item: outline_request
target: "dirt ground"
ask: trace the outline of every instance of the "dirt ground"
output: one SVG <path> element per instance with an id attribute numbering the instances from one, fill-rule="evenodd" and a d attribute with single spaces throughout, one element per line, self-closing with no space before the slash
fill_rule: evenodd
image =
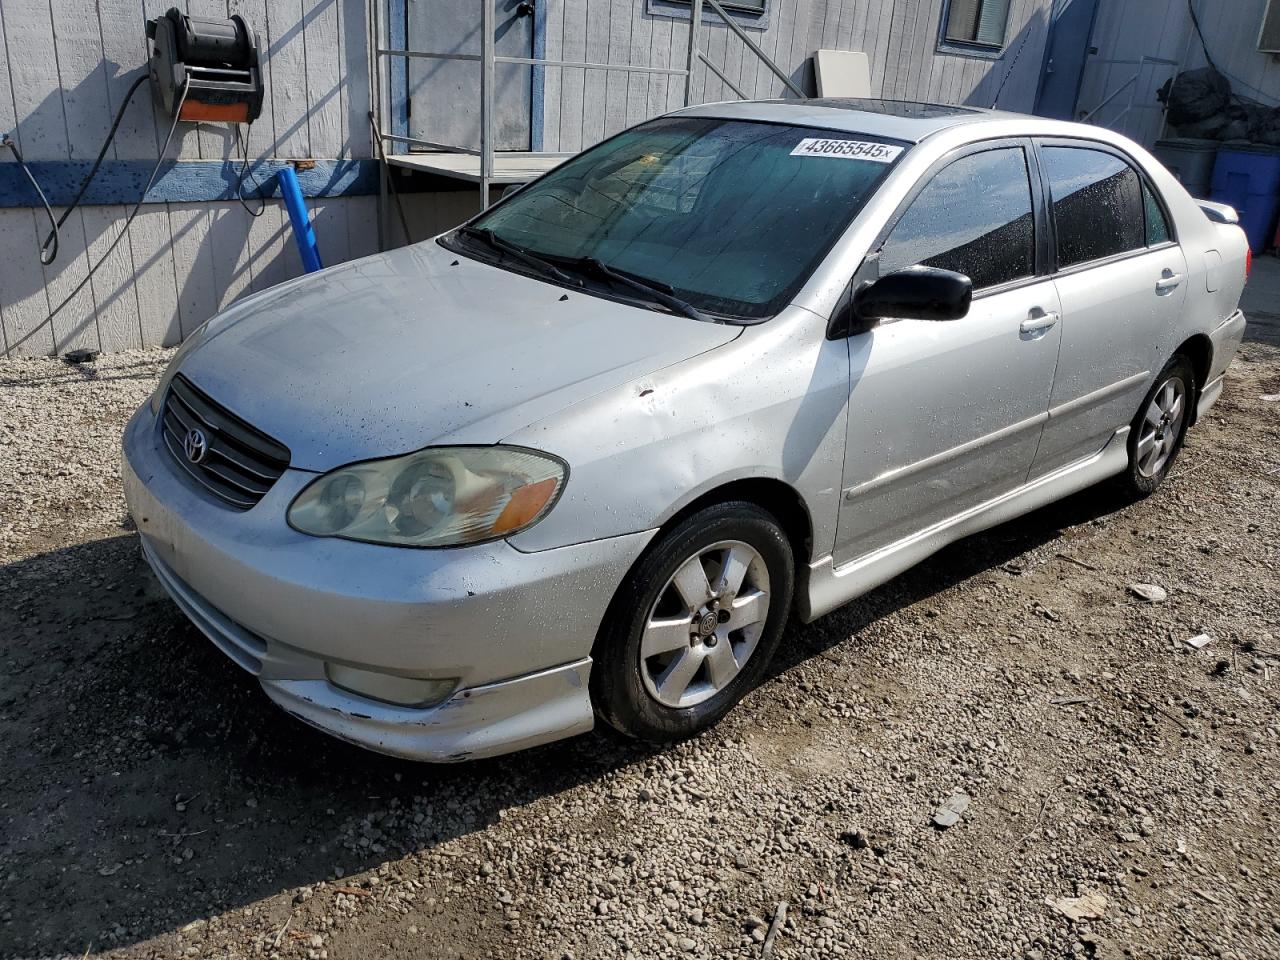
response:
<path id="1" fill-rule="evenodd" d="M 1280 399 L 1280 329 L 1280 317 L 1259 315 L 1218 406 L 1194 431 L 1169 483 L 1146 502 L 1126 505 L 1099 488 L 954 546 L 852 605 L 786 636 L 773 675 L 712 734 L 668 750 L 649 749 L 601 731 L 523 754 L 453 767 L 428 767 L 375 756 L 330 739 L 281 713 L 152 586 L 120 497 L 115 444 L 129 411 L 147 395 L 167 356 L 126 354 L 77 370 L 52 360 L 0 364 L 0 956 L 431 958 L 757 957 L 782 903 L 773 956 L 908 958 L 1280 958 Z M 954 827 L 933 826 L 934 809 L 961 790 L 971 801 Z M 1168 598 L 1152 604 L 1131 593 L 1131 583 L 1158 584 Z M 1203 632 L 1212 640 L 1198 651 L 1184 641 Z"/>

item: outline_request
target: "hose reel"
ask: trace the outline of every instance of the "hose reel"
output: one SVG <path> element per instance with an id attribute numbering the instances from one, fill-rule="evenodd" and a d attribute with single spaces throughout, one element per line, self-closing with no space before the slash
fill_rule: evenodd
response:
<path id="1" fill-rule="evenodd" d="M 260 116 L 264 92 L 260 68 L 257 36 L 242 16 L 236 15 L 227 20 L 214 20 L 185 15 L 176 8 L 171 8 L 163 15 L 147 22 L 146 33 L 152 44 L 150 76 L 156 99 L 171 117 L 177 109 L 180 121 L 251 123 Z"/>

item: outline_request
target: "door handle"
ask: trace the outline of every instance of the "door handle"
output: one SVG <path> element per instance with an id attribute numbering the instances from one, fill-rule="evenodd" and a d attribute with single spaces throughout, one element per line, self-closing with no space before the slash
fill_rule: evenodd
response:
<path id="1" fill-rule="evenodd" d="M 1052 328 L 1059 321 L 1059 314 L 1055 312 L 1047 312 L 1031 316 L 1021 322 L 1019 330 L 1023 334 L 1031 334 L 1044 332 Z"/>
<path id="2" fill-rule="evenodd" d="M 1176 288 L 1180 283 L 1182 279 L 1182 275 L 1166 270 L 1155 284 L 1155 289 L 1158 294 L 1168 292 Z"/>
<path id="3" fill-rule="evenodd" d="M 530 16 L 534 13 L 535 7 L 533 2 L 529 2 L 529 0 L 525 0 L 525 2 L 521 2 L 516 6 L 515 11 L 516 16 L 521 18 Z"/>

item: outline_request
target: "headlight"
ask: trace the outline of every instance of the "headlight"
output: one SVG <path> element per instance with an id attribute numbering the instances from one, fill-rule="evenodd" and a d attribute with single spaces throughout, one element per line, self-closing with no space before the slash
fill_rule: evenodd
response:
<path id="1" fill-rule="evenodd" d="M 390 459 L 353 464 L 328 473 L 304 488 L 287 512 L 290 525 L 303 533 L 383 544 L 420 547 L 458 546 L 502 538 L 534 524 L 551 508 L 563 487 L 568 472 L 563 462 L 548 455 L 519 448 L 495 447 L 438 447 Z"/>

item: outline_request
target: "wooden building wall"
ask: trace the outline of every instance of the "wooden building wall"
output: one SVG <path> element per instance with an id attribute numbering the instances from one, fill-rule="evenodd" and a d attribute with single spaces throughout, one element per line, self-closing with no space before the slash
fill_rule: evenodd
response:
<path id="1" fill-rule="evenodd" d="M 0 132 L 12 131 L 28 161 L 92 161 L 129 84 L 145 67 L 144 21 L 175 5 L 192 15 L 216 18 L 242 13 L 259 32 L 267 94 L 262 115 L 248 133 L 248 149 L 252 158 L 370 158 L 368 0 L 5 0 L 0 5 Z M 84 346 L 115 350 L 175 343 L 236 298 L 299 274 L 301 268 L 286 214 L 277 200 L 256 220 L 232 199 L 144 203 L 126 239 L 49 326 L 40 323 L 84 277 L 121 229 L 133 196 L 116 201 L 80 207 L 62 229 L 62 252 L 54 265 L 42 268 L 36 251 L 48 228 L 42 208 L 0 204 L 0 341 L 7 352 L 46 354 Z M 996 59 L 937 52 L 942 0 L 770 0 L 766 28 L 745 27 L 761 47 L 804 86 L 808 59 L 819 46 L 866 51 L 871 59 L 873 95 L 990 106 L 1002 81 L 1000 107 L 1030 110 L 1040 69 L 1050 0 L 1013 0 L 1006 50 Z M 539 0 L 547 57 L 684 67 L 688 22 L 651 10 L 661 0 Z M 684 78 L 596 71 L 546 69 L 543 102 L 542 149 L 575 152 L 630 124 L 683 104 Z M 378 243 L 375 196 L 320 196 L 309 201 L 324 261 L 333 263 L 374 252 Z M 715 63 L 751 97 L 781 96 L 785 88 L 722 23 L 704 26 L 702 44 Z M 153 161 L 169 124 L 142 89 L 128 111 L 107 161 Z M 475 207 L 474 193 L 422 193 L 407 198 L 416 240 L 462 220 Z M 229 127 L 181 125 L 169 156 L 220 164 L 236 156 L 236 143 Z M 693 79 L 695 101 L 734 99 L 732 92 L 700 64 Z M 404 0 L 375 0 L 391 17 L 404 16 Z M 479 93 L 456 109 L 478 111 Z M 0 164 L 13 163 L 8 151 L 0 150 Z"/>
<path id="2" fill-rule="evenodd" d="M 803 89 L 812 90 L 810 58 L 817 48 L 865 51 L 870 57 L 872 96 L 992 106 L 997 88 L 1009 73 L 998 100 L 1000 108 L 1027 111 L 1033 108 L 1052 0 L 1012 0 L 1005 49 L 998 59 L 937 50 L 943 0 L 769 0 L 764 29 L 743 21 L 745 32 Z M 653 0 L 552 0 L 547 5 L 546 42 L 547 58 L 684 68 L 687 59 L 689 19 L 650 13 Z M 543 143 L 545 150 L 580 150 L 640 120 L 684 105 L 684 78 L 565 68 L 546 70 Z M 707 14 L 699 45 L 721 71 L 751 98 L 781 97 L 787 89 L 714 14 Z M 695 69 L 693 96 L 695 103 L 737 99 L 737 95 L 700 62 Z"/>
<path id="3" fill-rule="evenodd" d="M 61 0 L 2 0 L 0 12 L 0 132 L 12 132 L 27 161 L 92 161 L 130 83 L 143 71 L 147 53 L 143 21 L 175 5 L 193 15 L 220 18 L 241 12 L 259 32 L 267 94 L 262 115 L 248 131 L 251 157 L 340 158 L 369 157 L 366 0 Z M 115 350 L 174 343 L 239 296 L 299 274 L 301 266 L 282 204 L 276 200 L 255 220 L 236 201 L 145 203 L 125 238 L 75 299 L 15 352 L 41 355 L 83 346 Z M 132 204 L 81 206 L 62 227 L 62 252 L 52 266 L 41 267 L 36 251 L 49 229 L 42 207 L 0 207 L 0 330 L 6 350 L 30 332 L 77 285 L 113 240 Z M 323 258 L 332 263 L 375 251 L 377 239 L 375 198 L 362 196 L 309 199 Z M 149 90 L 142 89 L 128 109 L 107 160 L 155 160 L 169 118 L 151 108 Z M 231 126 L 179 124 L 169 156 L 190 160 L 222 160 L 237 155 Z M 10 152 L 0 148 L 0 163 L 13 163 Z"/>

